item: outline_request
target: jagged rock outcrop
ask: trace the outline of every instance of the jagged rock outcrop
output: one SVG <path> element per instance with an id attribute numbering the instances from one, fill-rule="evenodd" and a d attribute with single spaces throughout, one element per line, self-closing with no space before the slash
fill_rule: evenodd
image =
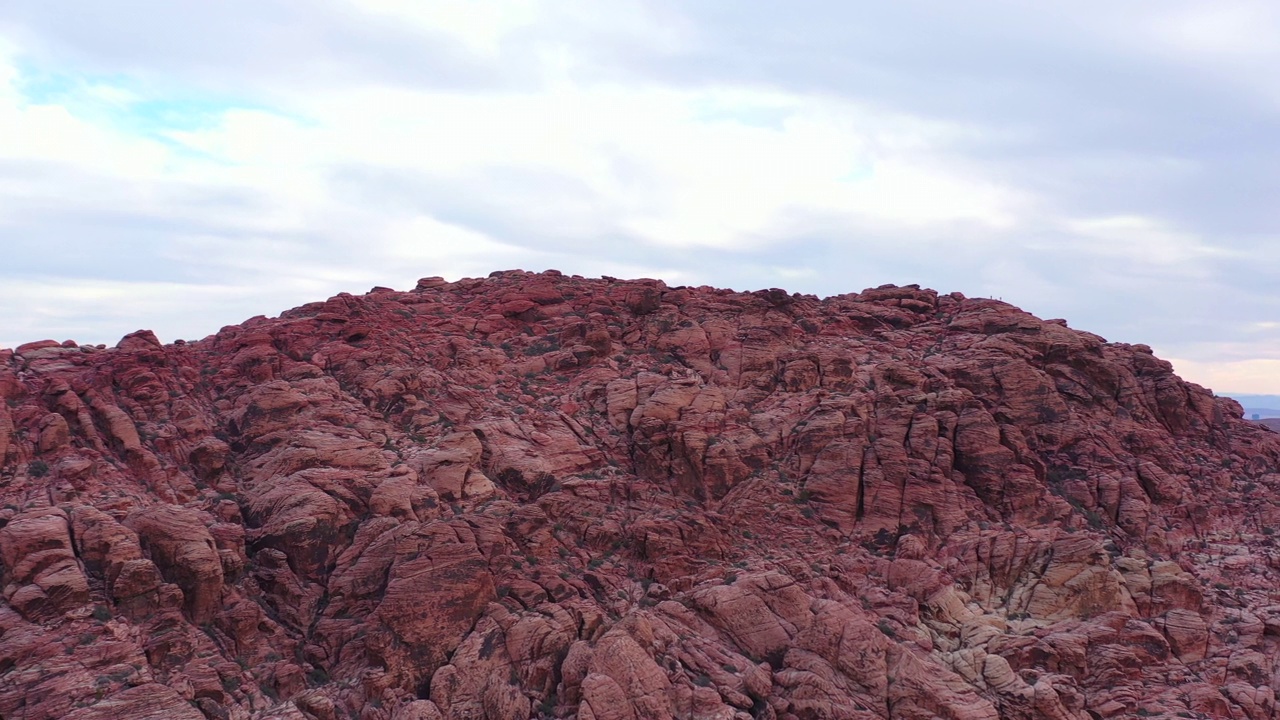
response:
<path id="1" fill-rule="evenodd" d="M 1280 518 L 1280 435 L 1240 418 L 1240 406 L 1181 380 L 1145 346 L 1114 343 L 996 302 L 899 286 L 822 299 L 772 290 L 753 293 L 515 271 L 453 282 L 427 277 L 413 291 L 340 296 L 170 346 L 141 330 L 111 349 L 42 340 L 0 354 L 0 718 L 430 719 L 576 717 L 582 720 L 888 718 L 1273 718 L 1280 631 L 1275 530 Z"/>

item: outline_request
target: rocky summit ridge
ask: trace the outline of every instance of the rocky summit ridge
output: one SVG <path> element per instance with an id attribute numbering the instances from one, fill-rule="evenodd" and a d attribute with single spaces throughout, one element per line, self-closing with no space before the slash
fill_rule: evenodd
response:
<path id="1" fill-rule="evenodd" d="M 163 345 L 142 330 L 109 349 L 43 341 L 0 352 L 0 718 L 31 720 L 177 719 L 376 720 L 573 717 L 583 720 L 911 719 L 1274 718 L 1280 674 L 1280 565 L 1273 533 L 1280 521 L 1280 435 L 1240 418 L 1240 405 L 1181 380 L 1145 346 L 1113 343 L 997 301 L 892 285 L 831 298 L 508 271 L 452 283 L 429 277 L 408 293 L 376 288 L 228 327 L 204 340 Z"/>

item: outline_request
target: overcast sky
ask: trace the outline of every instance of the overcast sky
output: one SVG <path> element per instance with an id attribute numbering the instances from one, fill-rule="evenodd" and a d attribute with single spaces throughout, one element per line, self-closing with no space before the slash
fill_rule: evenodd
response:
<path id="1" fill-rule="evenodd" d="M 0 348 L 46 337 L 112 344 L 132 329 L 151 328 L 165 341 L 206 336 L 226 324 L 378 284 L 407 290 L 421 276 L 481 276 L 500 268 L 547 269 L 749 290 L 773 286 L 827 296 L 892 282 L 995 297 L 1119 341 L 1149 343 L 1187 378 L 1222 392 L 1280 392 L 1280 2 L 1217 0 L 1022 2 L 699 1 L 177 0 L 3 0 L 0 17 Z"/>

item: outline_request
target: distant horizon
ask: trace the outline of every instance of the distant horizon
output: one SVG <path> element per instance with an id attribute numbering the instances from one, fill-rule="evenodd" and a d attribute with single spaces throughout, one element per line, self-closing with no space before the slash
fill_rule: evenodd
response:
<path id="1" fill-rule="evenodd" d="M 1246 416 L 1253 414 L 1259 414 L 1264 417 L 1280 417 L 1280 395 L 1235 394 L 1229 393 L 1214 393 L 1224 397 L 1229 397 L 1240 403 Z"/>
<path id="2" fill-rule="evenodd" d="M 1280 407 L 1280 395 L 1272 394 L 1242 393 L 1225 393 L 1234 398 L 1249 398 L 1251 403 L 1256 404 L 1259 402 L 1273 402 L 1277 403 L 1277 407 Z"/>

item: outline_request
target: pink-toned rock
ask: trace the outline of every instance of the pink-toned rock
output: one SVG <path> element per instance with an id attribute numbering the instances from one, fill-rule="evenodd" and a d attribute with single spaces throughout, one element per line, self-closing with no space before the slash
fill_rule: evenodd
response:
<path id="1" fill-rule="evenodd" d="M 187 611 L 196 624 L 210 621 L 221 602 L 224 578 L 221 561 L 205 520 L 193 510 L 165 505 L 159 505 L 131 515 L 125 523 L 137 533 L 149 555 L 167 579 L 180 587 L 184 593 Z"/>
<path id="2" fill-rule="evenodd" d="M 623 713 L 619 717 L 632 717 L 638 720 L 667 720 L 673 717 L 669 694 L 671 686 L 666 676 L 652 658 L 630 635 L 618 628 L 606 634 L 594 647 L 588 674 L 582 684 L 583 702 L 596 717 L 606 717 L 610 711 Z M 625 708 L 615 705 L 620 698 Z"/>
<path id="3" fill-rule="evenodd" d="M 494 489 L 492 482 L 480 468 L 483 449 L 482 442 L 474 432 L 457 432 L 444 437 L 434 449 L 417 454 L 414 459 L 418 473 L 444 501 L 460 500 L 466 497 L 485 497 L 492 494 Z"/>
<path id="4" fill-rule="evenodd" d="M 436 705 L 428 700 L 416 700 L 400 706 L 392 713 L 391 720 L 443 720 L 443 716 Z"/>
<path id="5" fill-rule="evenodd" d="M 433 488 L 420 484 L 415 474 L 395 475 L 382 480 L 374 490 L 369 501 L 369 509 L 373 514 L 417 521 L 429 521 L 439 515 L 439 497 Z"/>
<path id="6" fill-rule="evenodd" d="M 1026 601 L 1026 611 L 1034 617 L 1055 620 L 1071 617 L 1089 618 L 1102 613 L 1117 610 L 1131 615 L 1136 614 L 1136 607 L 1125 589 L 1121 575 L 1111 568 L 1103 548 L 1095 539 L 1085 536 L 1064 536 L 1056 540 L 1050 549 L 1051 559 Z"/>
<path id="7" fill-rule="evenodd" d="M 65 720 L 115 720 L 128 717 L 132 720 L 203 720 L 204 716 L 170 688 L 153 682 L 124 690 L 90 706 L 72 712 L 64 716 Z"/>
<path id="8" fill-rule="evenodd" d="M 141 440 L 136 426 L 131 416 L 125 411 L 108 400 L 101 394 L 94 392 L 89 394 L 89 405 L 101 421 L 104 427 L 108 438 L 118 444 L 127 456 L 141 451 Z"/>
<path id="9" fill-rule="evenodd" d="M 1157 626 L 1165 635 L 1173 652 L 1185 663 L 1191 663 L 1203 659 L 1207 651 L 1209 638 L 1208 627 L 1199 614 L 1189 610 L 1174 609 L 1167 612 Z"/>
<path id="10" fill-rule="evenodd" d="M 327 564 L 343 527 L 349 522 L 350 510 L 337 498 L 324 490 L 348 479 L 345 474 L 325 474 L 312 471 L 304 471 L 295 475 L 276 478 L 274 482 L 255 488 L 247 507 L 251 527 L 249 534 L 256 545 L 278 549 L 286 555 L 292 568 L 307 579 L 315 578 Z"/>
<path id="11" fill-rule="evenodd" d="M 63 511 L 47 508 L 28 511 L 12 518 L 0 531 L 0 557 L 4 571 L 4 597 L 8 604 L 27 618 L 33 620 L 50 620 L 75 607 L 83 604 L 89 600 L 89 587 L 73 551 L 68 520 Z"/>
<path id="12" fill-rule="evenodd" d="M 799 632 L 805 629 L 813 619 L 809 607 L 811 600 L 789 577 L 773 573 L 757 578 L 744 579 L 742 584 L 714 586 L 694 592 L 692 598 L 699 608 L 709 615 L 711 622 L 732 637 L 736 645 L 752 656 L 764 658 L 784 651 Z"/>
<path id="13" fill-rule="evenodd" d="M 110 516 L 91 506 L 82 505 L 72 508 L 71 517 L 77 553 L 87 572 L 92 576 L 101 577 L 107 588 L 111 589 L 125 564 L 140 559 L 142 555 L 137 535 Z"/>
<path id="14" fill-rule="evenodd" d="M 0 468 L 4 467 L 11 442 L 11 438 L 13 430 L 13 424 L 6 408 L 0 403 Z"/>
<path id="15" fill-rule="evenodd" d="M 437 522 L 422 526 L 399 540 L 388 573 L 385 589 L 374 613 L 377 625 L 368 642 L 369 649 L 389 670 L 401 674 L 410 687 L 416 687 L 430 677 L 467 635 L 494 595 L 494 582 L 472 531 L 456 523 Z"/>
<path id="16" fill-rule="evenodd" d="M 584 720 L 639 720 L 635 710 L 623 687 L 614 679 L 606 675 L 597 673 L 587 675 L 582 682 L 582 698 L 577 715 Z"/>
<path id="17" fill-rule="evenodd" d="M 143 612 L 155 609 L 159 604 L 159 596 L 148 598 L 135 602 L 131 602 L 140 597 L 158 592 L 164 583 L 164 579 L 158 567 L 150 559 L 137 559 L 123 562 L 113 584 L 113 597 L 121 607 L 134 607 Z"/>
<path id="18" fill-rule="evenodd" d="M 70 441 L 70 431 L 66 420 L 60 415 L 56 413 L 49 413 L 42 418 L 39 425 L 39 433 L 38 448 L 41 453 L 52 452 L 67 445 Z"/>
<path id="19" fill-rule="evenodd" d="M 918 719 L 941 717 L 970 719 L 999 720 L 999 714 L 990 701 L 980 697 L 973 687 L 967 684 L 957 675 L 936 666 L 930 667 L 909 650 L 895 645 L 889 649 L 889 676 L 891 680 L 887 689 L 887 700 L 894 717 Z"/>
<path id="20" fill-rule="evenodd" d="M 1148 347 L 1110 342 L 997 302 L 893 285 L 822 299 L 772 289 L 749 293 L 513 270 L 452 282 L 428 278 L 410 293 L 378 288 L 227 327 L 205 340 L 166 346 L 143 330 L 110 349 L 42 341 L 0 355 L 0 715 L 34 720 L 135 716 L 299 720 L 413 720 L 553 717 L 748 720 L 955 718 L 1271 717 L 1274 713 L 1280 612 L 1272 597 L 1280 572 L 1272 531 L 1280 517 L 1280 436 L 1241 418 L 1239 404 L 1183 382 Z"/>

